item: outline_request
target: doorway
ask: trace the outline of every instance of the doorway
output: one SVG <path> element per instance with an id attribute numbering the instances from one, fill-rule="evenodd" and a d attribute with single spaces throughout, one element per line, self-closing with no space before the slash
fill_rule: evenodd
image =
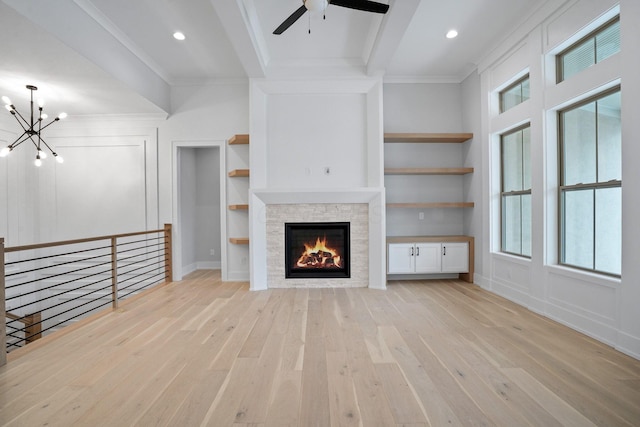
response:
<path id="1" fill-rule="evenodd" d="M 224 215 L 224 181 L 221 175 L 224 170 L 224 160 L 223 145 L 212 142 L 193 145 L 186 143 L 174 143 L 174 195 L 173 199 L 175 224 L 174 243 L 174 280 L 181 280 L 183 276 L 197 270 L 207 269 L 208 270 L 219 269 L 224 271 L 224 261 L 226 257 L 225 232 L 226 219 Z"/>

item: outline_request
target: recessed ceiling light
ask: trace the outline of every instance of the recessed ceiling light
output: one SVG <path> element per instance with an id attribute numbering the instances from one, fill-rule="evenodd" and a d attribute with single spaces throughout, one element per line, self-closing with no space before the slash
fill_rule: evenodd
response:
<path id="1" fill-rule="evenodd" d="M 185 35 L 181 32 L 178 31 L 174 33 L 173 36 L 176 40 L 180 40 L 181 41 L 186 39 Z"/>
<path id="2" fill-rule="evenodd" d="M 449 30 L 446 35 L 446 38 L 451 39 L 452 39 L 458 36 L 458 32 L 456 30 L 452 29 L 453 30 Z"/>

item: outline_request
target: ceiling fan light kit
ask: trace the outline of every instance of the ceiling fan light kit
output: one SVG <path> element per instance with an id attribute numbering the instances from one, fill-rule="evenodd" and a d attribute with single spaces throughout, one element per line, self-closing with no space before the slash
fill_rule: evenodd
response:
<path id="1" fill-rule="evenodd" d="M 328 1 L 326 0 L 305 0 L 303 3 L 306 9 L 312 12 L 320 11 L 324 11 L 328 5 Z"/>
<path id="2" fill-rule="evenodd" d="M 44 101 L 40 99 L 38 102 L 37 118 L 34 112 L 34 106 L 33 93 L 38 87 L 31 85 L 27 85 L 26 88 L 31 91 L 30 112 L 30 120 L 28 121 L 24 118 L 12 103 L 8 97 L 3 96 L 2 100 L 5 104 L 5 108 L 14 116 L 24 131 L 12 144 L 0 149 L 0 157 L 4 157 L 8 156 L 10 152 L 25 141 L 30 140 L 36 149 L 36 157 L 34 162 L 35 166 L 40 167 L 48 154 L 42 149 L 46 147 L 59 164 L 63 162 L 63 158 L 54 151 L 52 149 L 41 136 L 41 132 L 52 124 L 67 117 L 67 113 L 61 113 L 47 124 L 43 126 L 42 123 L 48 117 L 43 111 Z"/>
<path id="3" fill-rule="evenodd" d="M 292 25 L 308 11 L 324 11 L 329 4 L 362 11 L 385 14 L 389 8 L 390 5 L 368 0 L 302 0 L 303 4 L 286 19 L 274 30 L 273 34 L 280 35 Z"/>

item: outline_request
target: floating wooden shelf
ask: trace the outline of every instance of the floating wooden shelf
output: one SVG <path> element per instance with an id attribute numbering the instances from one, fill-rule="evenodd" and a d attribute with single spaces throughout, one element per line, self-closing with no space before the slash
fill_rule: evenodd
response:
<path id="1" fill-rule="evenodd" d="M 469 174 L 474 172 L 473 168 L 464 167 L 462 168 L 385 168 L 384 171 L 385 175 L 462 175 Z"/>
<path id="2" fill-rule="evenodd" d="M 384 133 L 384 143 L 461 143 L 473 138 L 473 133 Z"/>
<path id="3" fill-rule="evenodd" d="M 229 177 L 249 177 L 250 170 L 248 169 L 237 169 L 230 171 L 228 174 Z"/>
<path id="4" fill-rule="evenodd" d="M 249 135 L 247 134 L 238 134 L 233 136 L 228 140 L 228 144 L 231 145 L 244 145 L 249 144 Z"/>
<path id="5" fill-rule="evenodd" d="M 248 204 L 233 204 L 228 206 L 228 208 L 231 210 L 248 210 L 249 206 Z"/>
<path id="6" fill-rule="evenodd" d="M 249 244 L 249 238 L 229 238 L 229 242 L 233 244 Z"/>
<path id="7" fill-rule="evenodd" d="M 470 208 L 474 207 L 474 202 L 431 202 L 429 203 L 388 203 L 385 205 L 389 208 Z"/>

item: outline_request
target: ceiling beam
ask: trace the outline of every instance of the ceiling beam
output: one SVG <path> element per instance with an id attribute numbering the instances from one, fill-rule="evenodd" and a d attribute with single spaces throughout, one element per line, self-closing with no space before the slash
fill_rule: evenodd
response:
<path id="1" fill-rule="evenodd" d="M 252 2 L 244 0 L 210 0 L 224 28 L 226 33 L 248 76 L 252 78 L 259 78 L 265 76 L 268 57 L 266 46 L 259 23 L 255 8 Z"/>
<path id="2" fill-rule="evenodd" d="M 417 9 L 420 4 L 421 0 L 391 0 L 389 13 L 385 14 L 381 24 L 367 62 L 367 75 L 374 75 L 383 74 L 391 61 L 397 48 L 401 41 Z"/>
<path id="3" fill-rule="evenodd" d="M 106 72 L 148 100 L 167 113 L 171 112 L 170 85 L 148 65 L 137 56 L 115 35 L 102 26 L 85 10 L 81 6 L 82 1 L 64 0 L 53 1 L 41 0 L 35 1 L 13 0 L 2 0 L 8 5 L 24 16 L 56 37 L 68 46 L 94 63 Z"/>

